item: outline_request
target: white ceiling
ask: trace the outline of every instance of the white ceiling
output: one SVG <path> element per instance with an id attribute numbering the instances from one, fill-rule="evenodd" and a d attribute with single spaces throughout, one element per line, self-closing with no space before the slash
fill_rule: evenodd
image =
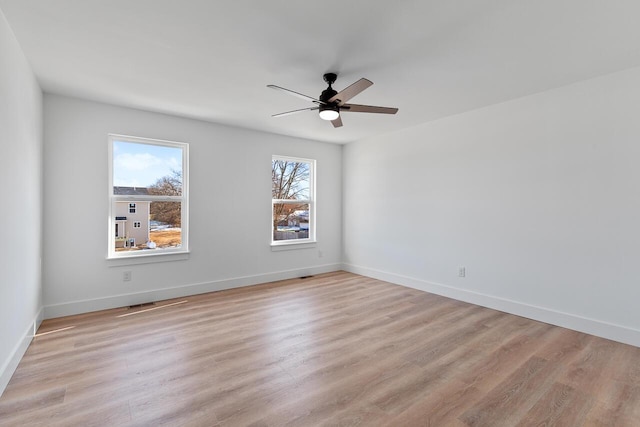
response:
<path id="1" fill-rule="evenodd" d="M 362 0 L 217 0 L 0 0 L 0 5 L 44 91 L 281 134 L 340 143 L 411 126 L 608 73 L 640 65 L 640 0 L 414 0 L 384 1 Z M 312 105 L 300 99 L 266 88 L 271 83 L 316 97 L 326 86 L 321 77 L 326 71 L 339 73 L 334 89 L 340 90 L 364 76 L 375 84 L 350 102 L 400 108 L 396 116 L 355 113 L 343 113 L 344 127 L 335 129 L 312 111 L 273 119 L 270 115 Z"/>

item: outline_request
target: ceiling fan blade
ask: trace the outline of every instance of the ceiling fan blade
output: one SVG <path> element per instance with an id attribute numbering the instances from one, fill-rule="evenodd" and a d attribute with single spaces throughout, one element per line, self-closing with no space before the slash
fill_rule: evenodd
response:
<path id="1" fill-rule="evenodd" d="M 288 115 L 293 114 L 300 112 L 307 111 L 317 110 L 320 108 L 318 107 L 310 107 L 308 108 L 301 109 L 275 114 L 271 116 L 274 117 L 280 117 Z"/>
<path id="2" fill-rule="evenodd" d="M 338 118 L 332 121 L 331 120 L 332 125 L 336 128 L 338 127 L 342 127 L 343 125 L 342 121 L 340 116 L 338 116 Z"/>
<path id="3" fill-rule="evenodd" d="M 289 94 L 306 100 L 310 100 L 317 103 L 321 103 L 323 104 L 325 103 L 321 101 L 316 98 L 309 96 L 284 88 L 274 85 L 267 85 L 267 87 L 280 91 L 282 91 Z"/>
<path id="4" fill-rule="evenodd" d="M 345 104 L 340 107 L 340 111 L 351 112 L 379 113 L 388 114 L 394 114 L 398 112 L 398 108 L 384 107 L 365 105 L 351 104 Z"/>
<path id="5" fill-rule="evenodd" d="M 361 78 L 361 79 L 339 92 L 327 101 L 330 103 L 338 101 L 338 105 L 342 106 L 346 102 L 366 89 L 374 83 L 365 78 Z"/>

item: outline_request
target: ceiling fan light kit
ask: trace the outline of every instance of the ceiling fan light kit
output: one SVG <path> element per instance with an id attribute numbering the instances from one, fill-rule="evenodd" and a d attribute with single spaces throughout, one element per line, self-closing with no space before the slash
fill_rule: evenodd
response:
<path id="1" fill-rule="evenodd" d="M 333 106 L 320 106 L 319 111 L 319 115 L 321 119 L 329 121 L 332 121 L 338 118 L 340 115 L 337 107 Z"/>
<path id="2" fill-rule="evenodd" d="M 340 111 L 351 112 L 361 112 L 372 113 L 393 114 L 397 113 L 398 108 L 371 106 L 367 105 L 347 104 L 346 102 L 366 89 L 373 84 L 369 79 L 362 78 L 338 93 L 331 87 L 337 78 L 337 74 L 333 73 L 326 73 L 323 77 L 325 82 L 328 83 L 328 88 L 323 91 L 318 99 L 281 87 L 274 85 L 267 85 L 267 87 L 284 92 L 303 99 L 312 101 L 316 105 L 312 107 L 295 110 L 273 115 L 273 117 L 279 117 L 304 111 L 308 111 L 319 110 L 319 114 L 320 118 L 327 121 L 331 121 L 334 127 L 342 127 L 342 121 L 340 115 Z"/>

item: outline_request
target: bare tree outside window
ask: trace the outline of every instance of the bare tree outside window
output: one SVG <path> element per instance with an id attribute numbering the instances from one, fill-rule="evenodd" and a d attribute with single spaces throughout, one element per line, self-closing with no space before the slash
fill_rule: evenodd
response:
<path id="1" fill-rule="evenodd" d="M 174 227 L 181 227 L 181 204 L 174 202 L 155 202 L 151 204 L 150 215 L 151 220 L 168 224 Z M 182 196 L 182 175 L 181 171 L 172 170 L 170 175 L 159 178 L 154 184 L 148 187 L 148 193 L 151 195 Z"/>

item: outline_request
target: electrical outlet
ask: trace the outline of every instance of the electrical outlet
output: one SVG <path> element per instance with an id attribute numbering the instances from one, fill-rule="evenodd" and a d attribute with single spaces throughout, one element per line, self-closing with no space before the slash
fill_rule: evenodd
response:
<path id="1" fill-rule="evenodd" d="M 132 272 L 130 271 L 124 271 L 123 274 L 123 281 L 131 281 L 132 277 Z"/>
<path id="2" fill-rule="evenodd" d="M 459 268 L 458 266 L 458 277 L 465 277 L 466 275 L 466 268 L 464 266 L 460 266 Z"/>

